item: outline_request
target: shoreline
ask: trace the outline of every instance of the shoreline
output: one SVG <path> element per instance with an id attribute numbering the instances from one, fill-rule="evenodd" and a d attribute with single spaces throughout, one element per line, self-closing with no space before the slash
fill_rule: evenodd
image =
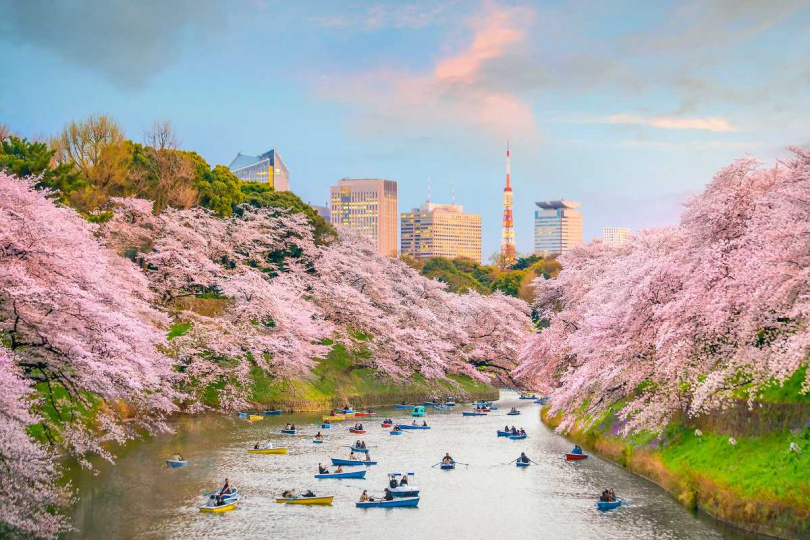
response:
<path id="1" fill-rule="evenodd" d="M 562 435 L 603 459 L 660 487 L 688 509 L 705 515 L 725 526 L 763 537 L 796 540 L 807 538 L 810 533 L 810 513 L 804 518 L 800 517 L 802 510 L 793 509 L 777 503 L 750 499 L 734 495 L 729 489 L 724 489 L 708 478 L 697 473 L 685 476 L 671 470 L 653 450 L 636 448 L 619 438 L 596 435 L 594 431 L 575 429 Z M 553 431 L 560 424 L 556 417 L 548 418 L 548 407 L 544 406 L 540 412 L 541 423 Z M 794 510 L 798 515 L 794 515 L 784 510 Z M 745 518 L 759 516 L 760 520 Z"/>

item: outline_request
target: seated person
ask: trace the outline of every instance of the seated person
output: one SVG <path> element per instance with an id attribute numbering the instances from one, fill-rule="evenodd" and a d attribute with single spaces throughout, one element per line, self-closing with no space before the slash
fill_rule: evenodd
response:
<path id="1" fill-rule="evenodd" d="M 366 502 L 371 500 L 367 493 L 367 490 L 364 490 L 360 497 L 359 502 Z"/>
<path id="2" fill-rule="evenodd" d="M 521 453 L 520 457 L 518 459 L 519 462 L 524 463 L 529 463 L 530 459 L 524 454 L 526 453 Z"/>
<path id="3" fill-rule="evenodd" d="M 303 497 L 316 497 L 316 496 L 311 490 L 307 490 L 302 496 Z"/>
<path id="4" fill-rule="evenodd" d="M 415 420 L 413 420 L 412 423 L 413 426 L 417 426 L 417 421 Z"/>
<path id="5" fill-rule="evenodd" d="M 296 428 L 295 424 L 292 424 L 290 429 L 295 430 L 296 430 Z"/>
<path id="6" fill-rule="evenodd" d="M 403 474 L 400 481 L 399 485 L 402 486 L 407 486 L 408 484 L 407 475 L 405 474 Z"/>
<path id="7" fill-rule="evenodd" d="M 398 483 L 397 482 L 396 477 L 392 476 L 390 480 L 389 485 L 391 488 L 395 488 L 398 487 Z"/>
<path id="8" fill-rule="evenodd" d="M 295 497 L 295 489 L 290 489 L 282 492 L 282 498 L 291 498 Z"/>
<path id="9" fill-rule="evenodd" d="M 453 463 L 453 458 L 447 453 L 444 457 L 442 461 L 442 463 L 447 464 Z"/>
<path id="10" fill-rule="evenodd" d="M 177 453 L 173 455 L 172 459 L 175 461 L 185 461 L 183 457 L 178 453 Z"/>
<path id="11" fill-rule="evenodd" d="M 344 471 L 342 465 L 338 465 L 338 466 L 335 472 L 338 473 L 343 473 Z"/>
<path id="12" fill-rule="evenodd" d="M 577 455 L 582 455 L 583 453 L 583 452 L 580 446 L 576 444 L 571 453 Z"/>
<path id="13" fill-rule="evenodd" d="M 423 427 L 427 427 L 427 425 L 426 421 L 423 421 L 422 425 Z"/>
<path id="14" fill-rule="evenodd" d="M 389 501 L 393 500 L 393 496 L 391 492 L 387 487 L 385 490 L 384 498 L 383 499 L 387 501 Z"/>
<path id="15" fill-rule="evenodd" d="M 330 420 L 326 419 L 328 420 L 324 420 L 323 424 L 328 425 L 332 424 L 331 423 Z"/>
<path id="16" fill-rule="evenodd" d="M 350 451 L 349 459 L 352 460 L 357 460 L 357 458 L 353 451 L 351 453 Z"/>
<path id="17" fill-rule="evenodd" d="M 370 454 L 371 453 L 367 452 L 365 454 L 365 461 L 371 461 Z"/>
<path id="18" fill-rule="evenodd" d="M 230 479 L 226 478 L 225 483 L 222 489 L 220 490 L 219 495 L 224 495 L 231 494 L 231 489 L 229 484 L 229 480 Z"/>
<path id="19" fill-rule="evenodd" d="M 256 442 L 254 446 L 254 450 L 255 448 L 256 450 L 260 449 L 260 443 L 258 442 Z"/>
<path id="20" fill-rule="evenodd" d="M 320 463 L 318 464 L 319 474 L 329 474 L 329 470 L 326 467 L 322 466 Z"/>

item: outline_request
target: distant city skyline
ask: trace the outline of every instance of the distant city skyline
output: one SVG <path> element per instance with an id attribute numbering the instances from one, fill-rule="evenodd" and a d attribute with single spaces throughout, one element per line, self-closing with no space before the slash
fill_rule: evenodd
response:
<path id="1" fill-rule="evenodd" d="M 431 176 L 434 193 L 449 193 L 451 176 L 466 210 L 482 216 L 484 260 L 501 249 L 504 141 L 510 139 L 516 249 L 523 254 L 533 251 L 533 202 L 568 197 L 584 203 L 583 239 L 600 238 L 604 227 L 642 228 L 677 223 L 683 200 L 704 187 L 716 171 L 749 152 L 766 162 L 787 155 L 786 145 L 809 145 L 810 97 L 802 69 L 810 52 L 810 11 L 806 2 L 706 2 L 702 9 L 655 2 L 602 3 L 583 10 L 581 5 L 536 1 L 354 2 L 184 2 L 144 3 L 100 2 L 90 11 L 78 3 L 55 0 L 44 10 L 39 2 L 0 1 L 0 71 L 15 74 L 0 85 L 0 122 L 27 138 L 45 138 L 59 132 L 67 122 L 103 112 L 117 119 L 132 140 L 140 141 L 154 120 L 171 120 L 184 149 L 197 152 L 210 163 L 228 165 L 236 154 L 278 149 L 292 172 L 292 190 L 303 199 L 322 205 L 329 186 L 340 177 L 396 179 L 402 208 L 414 208 L 424 200 L 424 185 Z M 271 59 L 272 69 L 257 69 Z"/>

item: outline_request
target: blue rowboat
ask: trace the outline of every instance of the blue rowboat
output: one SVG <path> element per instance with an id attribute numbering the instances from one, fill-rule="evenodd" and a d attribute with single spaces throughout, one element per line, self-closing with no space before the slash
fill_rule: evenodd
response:
<path id="1" fill-rule="evenodd" d="M 398 431 L 389 431 L 390 435 L 401 435 L 404 433 L 401 431 L 396 430 Z"/>
<path id="2" fill-rule="evenodd" d="M 238 488 L 231 488 L 231 493 L 229 494 L 223 495 L 223 500 L 227 503 L 229 503 L 240 500 L 240 496 L 238 492 Z M 219 494 L 220 490 L 217 490 L 209 492 L 203 494 L 204 497 L 209 497 L 213 495 Z"/>
<path id="3" fill-rule="evenodd" d="M 283 429 L 279 430 L 284 434 L 295 435 L 299 432 L 298 431 L 297 429 Z"/>
<path id="4" fill-rule="evenodd" d="M 338 473 L 316 474 L 315 477 L 317 479 L 327 479 L 331 478 L 342 479 L 363 479 L 366 474 L 366 470 L 355 471 Z"/>
<path id="5" fill-rule="evenodd" d="M 351 451 L 354 452 L 368 453 L 369 449 L 367 448 L 359 448 L 352 446 L 351 447 Z"/>
<path id="6" fill-rule="evenodd" d="M 456 404 L 454 401 L 448 401 L 444 404 L 449 407 L 453 407 L 457 405 Z"/>
<path id="7" fill-rule="evenodd" d="M 509 439 L 514 440 L 522 440 L 527 438 L 527 435 L 525 434 L 521 435 L 511 435 L 510 434 Z"/>
<path id="8" fill-rule="evenodd" d="M 444 411 L 449 409 L 450 407 L 446 405 L 434 405 L 434 410 L 440 411 Z"/>
<path id="9" fill-rule="evenodd" d="M 486 416 L 486 413 L 472 412 L 463 411 L 462 414 L 464 416 Z"/>
<path id="10" fill-rule="evenodd" d="M 331 429 L 332 427 L 332 425 L 330 424 L 320 424 L 320 427 L 323 429 Z"/>
<path id="11" fill-rule="evenodd" d="M 615 501 L 596 501 L 596 505 L 599 510 L 605 511 L 615 509 L 620 507 L 623 503 L 623 499 L 618 499 Z"/>
<path id="12" fill-rule="evenodd" d="M 354 466 L 366 466 L 375 465 L 378 463 L 375 461 L 369 461 L 353 460 L 337 458 L 330 458 L 333 465 Z"/>
<path id="13" fill-rule="evenodd" d="M 455 469 L 455 462 L 450 462 L 452 463 L 446 464 L 442 463 L 440 466 L 440 469 L 443 470 L 451 470 Z"/>
<path id="14" fill-rule="evenodd" d="M 492 406 L 490 405 L 489 407 L 491 411 L 495 411 L 498 410 L 498 407 Z"/>
<path id="15" fill-rule="evenodd" d="M 340 410 L 340 414 L 345 415 L 349 415 L 356 414 L 356 411 L 351 409 L 345 409 L 341 411 Z"/>
<path id="16" fill-rule="evenodd" d="M 426 401 L 422 403 L 424 404 L 422 405 L 427 406 L 435 406 L 439 404 L 436 402 L 430 401 Z"/>
<path id="17" fill-rule="evenodd" d="M 500 437 L 509 437 L 512 435 L 511 431 L 504 431 L 498 430 L 497 432 L 497 436 Z"/>
<path id="18" fill-rule="evenodd" d="M 534 394 L 530 395 L 522 394 L 519 398 L 519 399 L 524 400 L 535 400 L 537 399 L 535 395 Z"/>
<path id="19" fill-rule="evenodd" d="M 392 500 L 367 501 L 365 502 L 356 502 L 356 507 L 361 508 L 375 508 L 379 507 L 383 508 L 398 507 L 417 507 L 420 499 L 417 495 L 417 497 L 410 497 L 396 498 Z"/>
<path id="20" fill-rule="evenodd" d="M 317 439 L 313 439 L 312 442 L 316 444 L 320 444 L 324 443 L 324 440 L 322 438 L 321 440 Z"/>
<path id="21" fill-rule="evenodd" d="M 526 462 L 516 461 L 516 467 L 520 468 L 524 468 L 529 467 L 530 463 L 531 462 Z"/>
<path id="22" fill-rule="evenodd" d="M 430 429 L 430 426 L 415 425 L 401 424 L 400 423 L 400 428 L 404 430 L 415 430 L 426 429 Z"/>
<path id="23" fill-rule="evenodd" d="M 282 411 L 280 410 L 265 410 L 264 412 L 263 410 L 263 415 L 267 416 L 274 415 L 281 415 Z"/>
<path id="24" fill-rule="evenodd" d="M 512 416 L 519 415 L 520 415 L 520 411 L 511 411 L 506 414 Z"/>
<path id="25" fill-rule="evenodd" d="M 412 409 L 413 406 L 411 405 L 402 404 L 398 404 L 393 406 L 397 409 L 408 409 L 408 410 Z"/>
<path id="26" fill-rule="evenodd" d="M 189 462 L 190 461 L 184 460 L 166 460 L 167 465 L 171 468 L 180 468 L 186 466 Z"/>
<path id="27" fill-rule="evenodd" d="M 248 418 L 249 414 L 244 412 L 239 412 L 241 413 L 238 413 L 239 418 Z"/>

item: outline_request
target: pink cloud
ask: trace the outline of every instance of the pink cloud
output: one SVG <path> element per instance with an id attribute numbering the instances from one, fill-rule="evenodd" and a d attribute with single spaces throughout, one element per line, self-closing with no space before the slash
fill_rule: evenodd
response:
<path id="1" fill-rule="evenodd" d="M 712 117 L 698 117 L 686 118 L 671 116 L 663 116 L 647 118 L 631 114 L 617 114 L 604 117 L 593 117 L 571 121 L 575 123 L 602 123 L 613 124 L 644 125 L 664 129 L 689 130 L 703 130 L 717 132 L 729 132 L 737 130 L 724 118 L 716 116 Z"/>
<path id="2" fill-rule="evenodd" d="M 362 116 L 356 125 L 366 134 L 376 134 L 393 126 L 398 130 L 408 126 L 417 130 L 474 129 L 502 137 L 508 135 L 522 136 L 526 139 L 538 137 L 534 116 L 530 105 L 518 96 L 501 90 L 493 89 L 482 83 L 479 76 L 485 63 L 494 62 L 508 54 L 518 53 L 526 44 L 525 26 L 531 18 L 531 12 L 525 8 L 508 8 L 487 2 L 481 11 L 466 21 L 467 28 L 472 34 L 461 48 L 440 54 L 433 68 L 423 72 L 413 72 L 387 67 L 333 80 L 322 80 L 323 95 L 329 99 L 336 99 L 356 108 Z"/>

